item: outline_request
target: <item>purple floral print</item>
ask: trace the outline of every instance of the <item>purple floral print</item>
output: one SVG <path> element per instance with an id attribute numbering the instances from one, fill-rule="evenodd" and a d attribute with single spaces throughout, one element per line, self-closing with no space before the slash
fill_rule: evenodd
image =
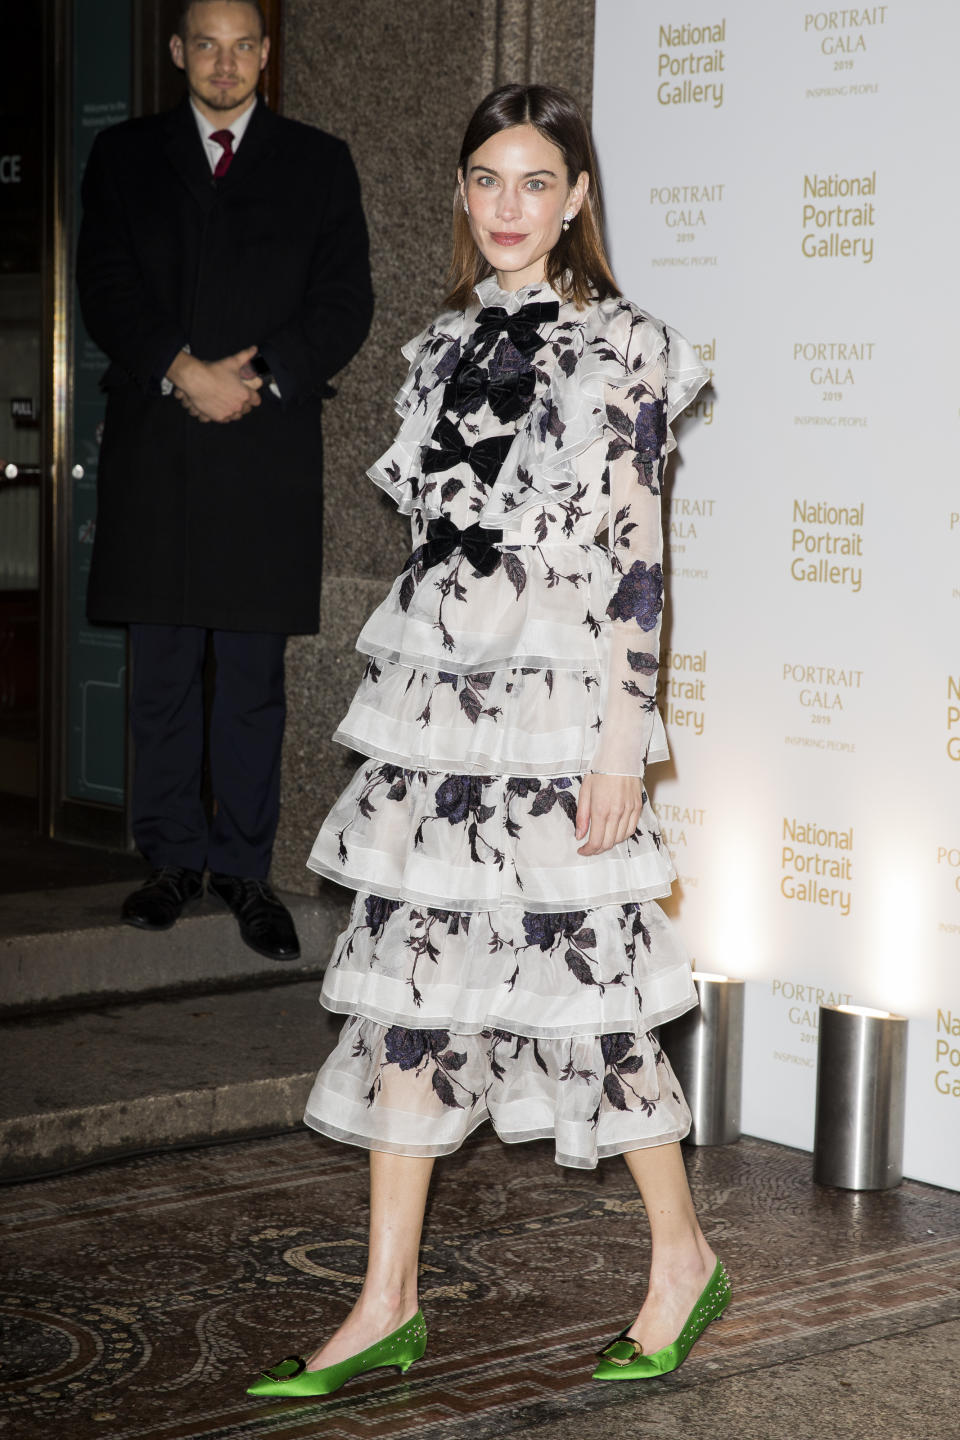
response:
<path id="1" fill-rule="evenodd" d="M 634 620 L 645 631 L 653 630 L 657 626 L 663 603 L 663 574 L 661 565 L 657 563 L 648 568 L 644 561 L 636 560 L 622 578 L 614 595 L 608 605 L 606 613 L 611 620 L 624 621 Z"/>

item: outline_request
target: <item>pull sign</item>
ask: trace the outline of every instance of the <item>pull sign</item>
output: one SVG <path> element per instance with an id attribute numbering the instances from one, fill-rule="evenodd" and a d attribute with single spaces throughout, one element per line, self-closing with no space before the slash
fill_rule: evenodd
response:
<path id="1" fill-rule="evenodd" d="M 36 425 L 38 417 L 34 397 L 11 397 L 11 417 L 16 428 L 30 428 Z"/>

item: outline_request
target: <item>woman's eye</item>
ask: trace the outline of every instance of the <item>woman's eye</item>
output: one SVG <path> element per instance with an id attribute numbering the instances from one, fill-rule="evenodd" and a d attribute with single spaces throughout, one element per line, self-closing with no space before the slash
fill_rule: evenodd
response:
<path id="1" fill-rule="evenodd" d="M 529 188 L 532 190 L 543 190 L 545 186 L 544 182 L 539 179 L 534 179 L 529 182 Z"/>

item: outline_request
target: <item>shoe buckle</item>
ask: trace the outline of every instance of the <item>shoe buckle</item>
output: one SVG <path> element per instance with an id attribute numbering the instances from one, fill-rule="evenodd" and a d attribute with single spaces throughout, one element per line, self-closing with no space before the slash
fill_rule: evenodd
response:
<path id="1" fill-rule="evenodd" d="M 296 1378 L 306 1370 L 306 1363 L 304 1359 L 298 1356 L 289 1356 L 283 1360 L 272 1370 L 264 1370 L 260 1372 L 263 1377 L 276 1383 L 282 1383 Z M 291 1361 L 297 1368 L 289 1374 L 279 1375 L 274 1372 Z"/>
<path id="2" fill-rule="evenodd" d="M 617 1366 L 624 1367 L 632 1364 L 644 1353 L 641 1343 L 633 1337 L 628 1335 L 619 1335 L 598 1353 L 600 1357 Z M 615 1346 L 625 1344 L 633 1346 L 633 1354 L 626 1358 L 621 1358 L 610 1353 Z"/>

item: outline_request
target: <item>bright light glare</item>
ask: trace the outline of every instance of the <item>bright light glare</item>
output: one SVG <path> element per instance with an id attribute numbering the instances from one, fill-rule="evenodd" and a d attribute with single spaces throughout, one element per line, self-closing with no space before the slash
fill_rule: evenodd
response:
<path id="1" fill-rule="evenodd" d="M 872 1018 L 877 1018 L 901 1020 L 906 1017 L 896 1015 L 889 1011 L 875 1009 L 868 1007 L 849 1005 L 839 1005 L 831 1007 L 825 1005 L 824 1009 L 834 1009 L 844 1013 Z"/>

